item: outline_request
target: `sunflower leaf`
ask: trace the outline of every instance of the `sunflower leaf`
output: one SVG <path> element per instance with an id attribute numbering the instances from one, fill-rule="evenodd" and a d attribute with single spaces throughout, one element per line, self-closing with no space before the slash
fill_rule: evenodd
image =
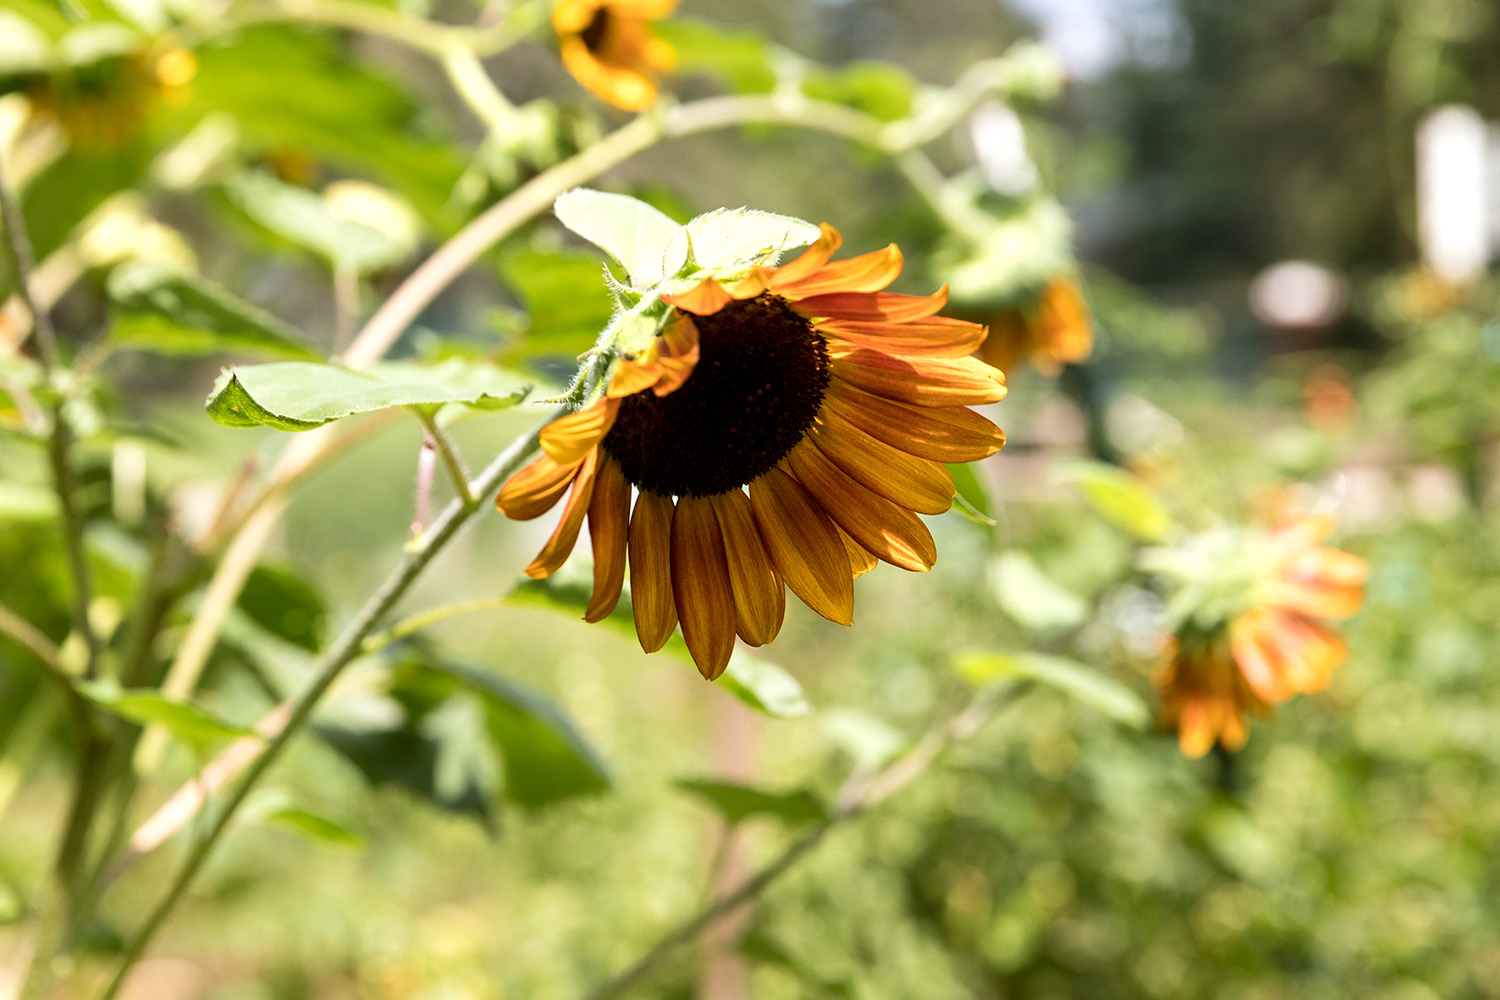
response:
<path id="1" fill-rule="evenodd" d="M 752 263 L 772 264 L 786 250 L 808 245 L 820 237 L 820 228 L 798 218 L 743 208 L 720 209 L 698 216 L 682 228 L 682 235 L 690 244 L 694 262 L 700 267 L 708 270 Z M 667 260 L 675 259 L 673 253 L 668 251 Z"/>
<path id="2" fill-rule="evenodd" d="M 1054 632 L 1076 627 L 1088 617 L 1088 605 L 1084 600 L 1051 579 L 1028 554 L 1020 550 L 1011 550 L 1000 555 L 992 564 L 990 578 L 993 593 L 1001 608 L 1015 621 L 1032 632 Z"/>
<path id="3" fill-rule="evenodd" d="M 337 267 L 348 267 L 360 273 L 370 273 L 396 264 L 406 255 L 408 247 L 377 228 L 335 216 L 320 196 L 308 190 L 285 183 L 268 174 L 246 171 L 228 179 L 224 186 L 232 201 L 252 220 L 284 239 L 314 252 Z"/>
<path id="4" fill-rule="evenodd" d="M 292 362 L 234 367 L 221 372 L 205 405 L 211 419 L 231 427 L 269 426 L 284 431 L 306 431 L 340 418 L 400 406 L 437 407 L 451 403 L 486 409 L 503 408 L 521 402 L 533 387 L 510 373 L 453 359 L 431 367 L 393 361 L 358 372 L 329 365 Z"/>
<path id="5" fill-rule="evenodd" d="M 201 707 L 185 702 L 171 700 L 153 689 L 123 689 L 113 683 L 97 682 L 78 682 L 74 686 L 78 693 L 103 710 L 132 722 L 143 725 L 159 725 L 194 750 L 202 750 L 212 745 L 255 734 L 250 730 L 220 719 Z"/>
<path id="6" fill-rule="evenodd" d="M 979 652 L 961 655 L 955 662 L 955 670 L 972 683 L 984 684 L 1009 678 L 1030 679 L 1053 687 L 1106 716 L 1129 727 L 1143 729 L 1150 720 L 1150 712 L 1144 701 L 1130 688 L 1097 670 L 1075 660 L 1052 655 L 1030 652 L 1011 653 Z"/>
<path id="7" fill-rule="evenodd" d="M 1112 525 L 1143 541 L 1161 542 L 1166 539 L 1174 523 L 1170 513 L 1155 493 L 1137 477 L 1118 467 L 1104 463 L 1084 460 L 1070 460 L 1054 464 L 1051 471 L 1055 479 L 1073 485 L 1097 513 Z"/>
<path id="8" fill-rule="evenodd" d="M 800 824 L 825 819 L 829 813 L 827 807 L 815 793 L 805 788 L 790 792 L 771 792 L 738 783 L 706 779 L 684 779 L 676 782 L 678 788 L 707 802 L 732 826 L 754 816 L 761 815 L 773 816 L 790 824 Z"/>
<path id="9" fill-rule="evenodd" d="M 649 204 L 629 196 L 578 187 L 561 195 L 554 201 L 554 213 L 564 226 L 606 252 L 624 268 L 636 289 L 655 283 L 668 272 L 664 261 L 669 243 L 680 228 L 679 224 Z"/>

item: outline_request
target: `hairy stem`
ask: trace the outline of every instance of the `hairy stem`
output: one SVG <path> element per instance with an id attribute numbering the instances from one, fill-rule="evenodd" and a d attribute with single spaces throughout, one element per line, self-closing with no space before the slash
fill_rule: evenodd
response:
<path id="1" fill-rule="evenodd" d="M 254 760 L 202 836 L 193 846 L 167 891 L 126 946 L 115 976 L 101 997 L 110 1000 L 117 995 L 130 970 L 183 895 L 226 830 L 247 795 L 283 751 L 347 664 L 360 653 L 365 638 L 481 506 L 481 500 L 518 468 L 538 444 L 537 431 L 532 431 L 512 444 L 483 471 L 473 485 L 470 500 L 456 499 L 442 512 L 416 550 L 408 553 L 319 660 L 313 682 L 293 701 L 286 723 Z"/>

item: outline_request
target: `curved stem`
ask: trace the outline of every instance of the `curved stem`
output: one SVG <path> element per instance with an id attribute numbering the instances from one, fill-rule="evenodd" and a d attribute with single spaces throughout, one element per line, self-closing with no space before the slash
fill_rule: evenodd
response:
<path id="1" fill-rule="evenodd" d="M 251 789 L 277 759 L 347 664 L 360 653 L 365 638 L 481 506 L 482 500 L 520 466 L 537 445 L 538 435 L 535 429 L 513 443 L 483 471 L 473 485 L 471 501 L 454 500 L 433 524 L 420 548 L 408 553 L 319 660 L 313 682 L 292 703 L 285 726 L 267 743 L 263 752 L 254 760 L 200 840 L 196 841 L 164 896 L 151 911 L 141 928 L 125 947 L 117 971 L 100 1000 L 112 1000 L 123 985 L 131 967 L 141 955 L 207 859 Z"/>

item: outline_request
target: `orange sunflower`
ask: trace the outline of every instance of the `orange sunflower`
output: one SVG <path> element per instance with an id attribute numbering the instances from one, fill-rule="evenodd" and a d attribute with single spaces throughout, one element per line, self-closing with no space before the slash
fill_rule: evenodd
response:
<path id="1" fill-rule="evenodd" d="M 1010 371 L 1020 362 L 1027 359 L 1043 374 L 1055 375 L 1065 363 L 1078 363 L 1088 358 L 1094 345 L 1090 314 L 1077 284 L 1071 277 L 1058 277 L 1049 282 L 1037 300 L 1026 306 L 1005 309 L 996 315 L 982 352 L 985 361 L 1003 370 Z"/>
<path id="2" fill-rule="evenodd" d="M 594 590 L 585 620 L 598 621 L 614 610 L 628 566 L 636 632 L 647 653 L 661 648 L 678 624 L 702 675 L 713 680 L 724 671 L 737 635 L 752 647 L 774 640 L 784 617 L 786 588 L 826 619 L 848 625 L 853 619 L 853 581 L 881 560 L 907 570 L 927 571 L 937 559 L 933 539 L 918 515 L 947 511 L 956 492 L 944 463 L 981 460 L 1004 446 L 1003 431 L 966 407 L 998 401 L 1006 394 L 1003 373 L 971 357 L 986 335 L 984 326 L 936 316 L 946 303 L 946 288 L 928 297 L 883 292 L 902 270 L 897 247 L 830 263 L 842 238 L 825 224 L 817 243 L 779 269 L 757 267 L 727 284 L 710 276 L 681 294 L 661 296 L 672 311 L 648 349 L 617 363 L 602 399 L 541 429 L 542 455 L 504 484 L 496 505 L 512 519 L 534 518 L 553 507 L 571 487 L 560 524 L 525 573 L 544 579 L 567 560 L 587 514 L 594 557 Z"/>
<path id="3" fill-rule="evenodd" d="M 1255 563 L 1246 607 L 1217 629 L 1184 628 L 1168 642 L 1156 681 L 1162 695 L 1164 719 L 1178 731 L 1182 752 L 1194 758 L 1207 752 L 1217 740 L 1232 751 L 1243 746 L 1248 736 L 1246 714 L 1266 714 L 1272 706 L 1299 694 L 1321 690 L 1348 652 L 1343 639 L 1319 620 L 1350 618 L 1362 604 L 1367 564 L 1355 555 L 1322 545 L 1334 528 L 1331 518 L 1304 517 L 1285 523 L 1258 537 L 1253 551 Z"/>
<path id="4" fill-rule="evenodd" d="M 654 103 L 658 94 L 660 73 L 673 67 L 676 58 L 670 45 L 651 34 L 648 22 L 668 16 L 676 6 L 676 0 L 558 0 L 552 11 L 553 26 L 559 38 L 560 54 L 566 68 L 582 86 L 612 105 L 631 111 L 644 111 Z"/>

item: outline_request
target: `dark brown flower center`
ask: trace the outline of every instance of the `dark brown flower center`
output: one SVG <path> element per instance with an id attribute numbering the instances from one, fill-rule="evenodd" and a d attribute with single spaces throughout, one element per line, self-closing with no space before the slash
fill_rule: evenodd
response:
<path id="1" fill-rule="evenodd" d="M 623 399 L 616 423 L 603 442 L 603 449 L 619 462 L 627 478 L 639 488 L 669 496 L 710 496 L 742 487 L 769 470 L 800 441 L 819 411 L 829 380 L 829 357 L 824 339 L 779 296 L 764 293 L 756 298 L 733 302 L 712 316 L 694 318 L 700 333 L 700 358 L 691 376 L 677 391 L 661 398 L 648 390 Z"/>
<path id="2" fill-rule="evenodd" d="M 580 38 L 591 53 L 597 54 L 603 46 L 608 33 L 611 15 L 607 6 L 601 6 L 594 13 L 589 23 L 580 34 Z"/>

